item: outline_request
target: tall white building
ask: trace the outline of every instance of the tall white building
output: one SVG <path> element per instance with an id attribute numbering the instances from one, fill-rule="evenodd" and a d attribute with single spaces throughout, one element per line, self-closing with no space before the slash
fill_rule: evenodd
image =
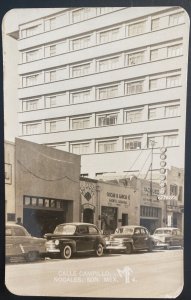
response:
<path id="1" fill-rule="evenodd" d="M 81 173 L 85 176 L 98 177 L 103 174 L 147 174 L 152 162 L 153 175 L 159 176 L 160 160 L 160 147 L 167 147 L 167 167 L 184 167 L 185 120 L 186 110 L 187 69 L 188 49 L 189 18 L 186 12 L 180 7 L 149 7 L 145 8 L 105 7 L 88 7 L 84 8 L 68 8 L 57 10 L 54 14 L 19 25 L 18 32 L 13 32 L 13 36 L 18 38 L 18 48 L 20 59 L 18 68 L 20 85 L 18 94 L 19 110 L 19 137 L 31 141 L 82 155 L 81 160 Z"/>

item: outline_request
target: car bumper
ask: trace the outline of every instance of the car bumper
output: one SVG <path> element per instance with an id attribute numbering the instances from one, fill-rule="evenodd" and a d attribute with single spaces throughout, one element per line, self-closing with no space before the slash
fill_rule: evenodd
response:
<path id="1" fill-rule="evenodd" d="M 161 247 L 166 247 L 170 245 L 168 243 L 160 242 L 155 242 L 155 248 L 158 248 L 156 247 L 160 248 Z"/>
<path id="2" fill-rule="evenodd" d="M 46 249 L 46 252 L 49 253 L 60 253 L 60 250 L 58 249 Z"/>

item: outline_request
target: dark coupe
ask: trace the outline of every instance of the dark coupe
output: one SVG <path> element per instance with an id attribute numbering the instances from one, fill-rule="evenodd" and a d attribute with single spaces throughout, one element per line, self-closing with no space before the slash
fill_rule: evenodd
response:
<path id="1" fill-rule="evenodd" d="M 65 259 L 69 259 L 73 254 L 78 253 L 93 253 L 97 256 L 102 256 L 104 249 L 106 245 L 104 238 L 102 236 L 100 231 L 95 225 L 87 223 L 65 223 L 57 226 L 52 234 L 50 233 L 45 234 L 45 238 L 47 239 L 46 246 L 47 256 L 51 257 L 56 254 Z"/>
<path id="2" fill-rule="evenodd" d="M 141 226 L 122 226 L 118 228 L 117 228 L 114 234 L 113 233 L 110 237 L 106 238 L 106 251 L 116 251 L 123 252 L 127 254 L 129 254 L 136 250 L 145 250 L 152 251 L 154 246 L 154 240 L 151 236 L 146 228 Z"/>

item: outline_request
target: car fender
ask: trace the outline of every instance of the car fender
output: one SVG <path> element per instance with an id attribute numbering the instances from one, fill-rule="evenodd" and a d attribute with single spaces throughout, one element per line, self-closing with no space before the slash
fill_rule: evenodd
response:
<path id="1" fill-rule="evenodd" d="M 131 238 L 124 238 L 122 239 L 124 244 L 130 243 L 132 246 L 134 250 L 134 246 L 133 239 Z"/>
<path id="2" fill-rule="evenodd" d="M 59 246 L 60 248 L 66 245 L 70 245 L 72 247 L 72 251 L 75 252 L 76 252 L 76 241 L 69 239 L 58 239 L 59 241 Z"/>

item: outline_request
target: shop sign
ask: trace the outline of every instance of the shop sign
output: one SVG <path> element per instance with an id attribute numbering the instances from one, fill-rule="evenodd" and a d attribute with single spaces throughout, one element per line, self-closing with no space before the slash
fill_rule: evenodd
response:
<path id="1" fill-rule="evenodd" d="M 122 194 L 117 193 L 107 192 L 107 195 L 109 204 L 113 204 L 112 203 L 117 205 L 120 206 L 122 204 L 129 206 L 130 204 L 130 195 Z"/>
<path id="2" fill-rule="evenodd" d="M 143 194 L 149 195 L 151 191 L 151 188 L 149 187 L 143 187 Z M 156 196 L 159 195 L 159 189 L 153 188 L 152 188 L 152 195 Z"/>

